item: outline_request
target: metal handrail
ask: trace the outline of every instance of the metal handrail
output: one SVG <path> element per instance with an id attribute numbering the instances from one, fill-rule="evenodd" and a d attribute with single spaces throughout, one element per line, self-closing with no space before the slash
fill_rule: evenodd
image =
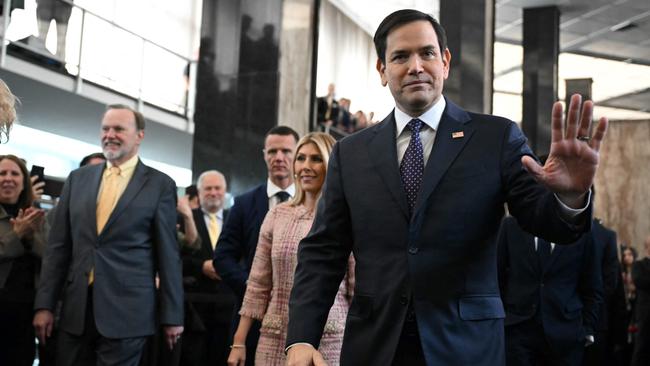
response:
<path id="1" fill-rule="evenodd" d="M 160 48 L 167 52 L 172 54 L 187 61 L 191 62 L 193 60 L 176 52 L 165 47 L 126 28 L 120 25 L 81 6 L 80 6 L 69 0 L 59 0 L 59 1 L 67 3 L 74 7 L 78 8 L 84 12 L 94 16 L 109 24 L 126 32 L 144 41 Z"/>
<path id="2" fill-rule="evenodd" d="M 77 72 L 75 86 L 75 91 L 78 95 L 82 89 L 83 80 L 82 75 L 82 58 L 84 41 L 86 14 L 89 14 L 103 22 L 140 40 L 142 44 L 142 50 L 143 56 L 147 44 L 151 45 L 192 65 L 197 64 L 197 60 L 185 56 L 138 34 L 108 19 L 69 0 L 58 0 L 81 10 L 81 27 L 77 63 Z M 6 64 L 7 44 L 6 32 L 10 23 L 10 18 L 11 0 L 6 0 L 3 5 L 3 14 L 5 14 L 3 21 L 4 32 L 0 37 L 0 67 L 4 68 Z M 137 103 L 137 107 L 140 111 L 143 107 L 144 67 L 144 56 L 140 64 L 141 74 L 138 87 Z M 25 44 L 9 41 L 12 44 L 29 50 L 37 54 L 60 61 L 65 63 L 65 60 L 59 60 L 56 56 L 44 53 L 43 51 Z M 174 104 L 180 107 L 184 108 L 184 114 L 189 124 L 194 109 L 189 98 L 185 98 L 185 105 L 179 104 Z M 190 85 L 193 85 L 196 74 L 195 68 L 190 67 Z M 104 84 L 104 86 L 111 87 Z"/>

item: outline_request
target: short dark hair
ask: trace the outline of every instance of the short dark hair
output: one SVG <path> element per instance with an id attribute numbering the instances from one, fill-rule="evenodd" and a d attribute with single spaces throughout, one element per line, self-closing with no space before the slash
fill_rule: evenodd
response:
<path id="1" fill-rule="evenodd" d="M 196 185 L 190 185 L 185 188 L 185 195 L 186 195 L 190 198 L 188 199 L 192 199 L 197 196 L 198 196 L 198 192 L 197 187 Z"/>
<path id="2" fill-rule="evenodd" d="M 137 130 L 142 132 L 145 128 L 145 119 L 142 113 L 139 112 L 127 105 L 121 104 L 111 104 L 107 106 L 107 110 L 118 109 L 123 109 L 131 111 L 134 115 Z"/>
<path id="3" fill-rule="evenodd" d="M 297 132 L 291 128 L 287 126 L 279 125 L 281 126 L 276 126 L 272 128 L 266 133 L 265 138 L 265 139 L 270 135 L 277 135 L 286 136 L 290 135 L 294 137 L 296 144 L 300 138 Z"/>
<path id="4" fill-rule="evenodd" d="M 96 159 L 101 159 L 106 160 L 106 158 L 103 153 L 99 152 L 95 153 L 93 153 L 86 156 L 82 159 L 79 166 L 82 167 L 88 165 L 91 160 Z"/>
<path id="5" fill-rule="evenodd" d="M 430 22 L 436 34 L 441 54 L 447 47 L 447 42 L 446 33 L 444 29 L 437 20 L 430 15 L 413 9 L 404 9 L 393 12 L 384 19 L 378 27 L 373 39 L 378 57 L 385 66 L 386 60 L 387 37 L 392 30 L 402 25 L 417 21 L 426 21 Z"/>
<path id="6" fill-rule="evenodd" d="M 25 209 L 29 207 L 33 204 L 34 198 L 32 188 L 31 178 L 26 166 L 24 160 L 16 156 L 11 154 L 5 155 L 0 155 L 0 161 L 5 160 L 9 160 L 15 163 L 19 168 L 23 176 L 23 190 L 20 192 L 17 203 L 18 208 Z"/>

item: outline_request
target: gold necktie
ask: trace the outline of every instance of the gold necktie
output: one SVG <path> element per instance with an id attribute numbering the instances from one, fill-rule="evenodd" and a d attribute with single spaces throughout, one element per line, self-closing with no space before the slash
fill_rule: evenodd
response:
<path id="1" fill-rule="evenodd" d="M 117 202 L 118 196 L 118 191 L 120 176 L 120 168 L 115 166 L 110 168 L 110 173 L 105 179 L 97 204 L 96 214 L 97 218 L 97 230 L 98 234 L 101 232 L 108 220 Z"/>
<path id="2" fill-rule="evenodd" d="M 213 251 L 216 246 L 216 244 L 220 234 L 220 228 L 217 219 L 216 214 L 212 213 L 209 213 L 209 222 L 208 229 L 211 245 L 213 249 Z"/>
<path id="3" fill-rule="evenodd" d="M 120 175 L 120 168 L 115 166 L 110 168 L 110 173 L 105 177 L 102 189 L 97 204 L 96 212 L 97 234 L 101 233 L 117 202 L 118 196 L 118 190 Z M 91 285 L 94 281 L 94 268 L 89 272 L 88 284 Z"/>

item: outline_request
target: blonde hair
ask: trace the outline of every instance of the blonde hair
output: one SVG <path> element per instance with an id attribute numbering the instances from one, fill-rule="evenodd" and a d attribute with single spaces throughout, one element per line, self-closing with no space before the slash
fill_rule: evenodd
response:
<path id="1" fill-rule="evenodd" d="M 17 99 L 12 93 L 8 86 L 0 78 L 0 143 L 2 142 L 3 136 L 8 140 L 11 127 L 16 118 L 16 113 L 15 106 Z"/>
<path id="2" fill-rule="evenodd" d="M 312 143 L 316 146 L 323 160 L 326 174 L 330 154 L 332 150 L 333 146 L 336 142 L 334 138 L 330 135 L 322 132 L 310 132 L 299 140 L 295 149 L 294 157 L 293 170 L 295 174 L 295 159 L 301 147 L 307 144 Z M 297 180 L 295 183 L 295 194 L 290 203 L 293 207 L 302 204 L 305 199 L 305 193 Z"/>

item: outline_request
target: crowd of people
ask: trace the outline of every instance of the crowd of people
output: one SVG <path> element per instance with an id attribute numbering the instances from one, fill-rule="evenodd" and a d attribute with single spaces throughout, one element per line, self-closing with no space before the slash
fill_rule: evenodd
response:
<path id="1" fill-rule="evenodd" d="M 36 205 L 43 186 L 30 177 L 24 161 L 12 155 L 0 155 L 0 365 L 32 365 L 35 356 L 34 337 L 38 337 L 40 365 L 305 365 L 649 365 L 650 258 L 639 260 L 632 246 L 618 247 L 615 234 L 590 217 L 594 204 L 593 181 L 608 120 L 591 129 L 592 103 L 573 96 L 565 122 L 561 104 L 553 106 L 552 145 L 546 163 L 538 163 L 515 124 L 502 118 L 466 112 L 441 95 L 451 59 L 443 29 L 433 17 L 411 9 L 391 13 L 380 25 L 375 36 L 381 82 L 391 90 L 397 107 L 385 120 L 338 142 L 322 131 L 300 136 L 288 126 L 272 127 L 265 136 L 262 149 L 268 175 L 259 185 L 235 198 L 233 206 L 226 210 L 227 177 L 216 169 L 199 173 L 195 187 L 179 198 L 174 180 L 140 161 L 138 150 L 145 137 L 145 116 L 126 105 L 109 105 L 100 122 L 102 152 L 88 156 L 68 177 L 56 206 L 47 214 Z M 0 133 L 7 134 L 15 117 L 14 100 L 4 83 L 0 83 Z M 512 216 L 504 218 L 504 202 Z M 644 244 L 650 257 L 650 236 Z"/>
<path id="2" fill-rule="evenodd" d="M 351 100 L 347 98 L 336 99 L 335 90 L 335 84 L 331 83 L 328 86 L 328 95 L 317 98 L 317 122 L 320 127 L 326 130 L 334 128 L 346 134 L 350 134 L 361 130 L 377 122 L 374 119 L 374 111 L 367 114 L 363 110 L 358 110 L 354 113 L 350 112 Z"/>

